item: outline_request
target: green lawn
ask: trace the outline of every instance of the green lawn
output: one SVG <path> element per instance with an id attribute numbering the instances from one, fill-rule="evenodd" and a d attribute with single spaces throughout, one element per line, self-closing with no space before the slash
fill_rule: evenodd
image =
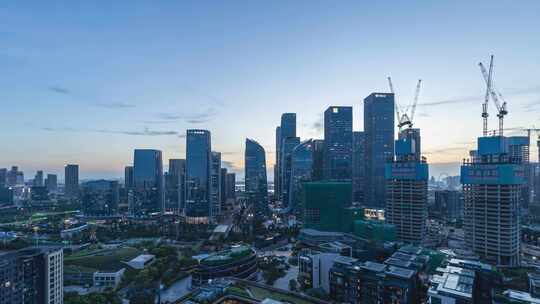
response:
<path id="1" fill-rule="evenodd" d="M 270 298 L 276 300 L 286 302 L 297 304 L 311 304 L 311 302 L 292 296 L 287 295 L 285 294 L 277 293 L 257 287 L 253 286 L 246 286 L 246 289 L 249 289 L 252 293 L 254 297 L 258 300 L 262 301 L 266 298 Z"/>
<path id="2" fill-rule="evenodd" d="M 125 266 L 123 261 L 127 262 L 142 253 L 140 250 L 130 247 L 121 248 L 112 250 L 102 250 L 84 251 L 65 257 L 64 262 L 65 265 L 71 265 L 80 266 L 88 268 L 94 268 L 100 270 L 115 270 Z"/>

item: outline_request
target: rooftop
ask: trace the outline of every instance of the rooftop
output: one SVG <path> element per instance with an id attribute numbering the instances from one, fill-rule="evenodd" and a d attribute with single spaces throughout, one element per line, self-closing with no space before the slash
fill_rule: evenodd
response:
<path id="1" fill-rule="evenodd" d="M 434 275 L 431 280 L 431 286 L 429 292 L 439 294 L 439 293 L 456 297 L 471 299 L 472 297 L 472 293 L 475 277 L 475 272 L 471 270 L 453 266 L 448 266 L 444 268 L 437 268 L 438 275 Z"/>
<path id="2" fill-rule="evenodd" d="M 512 300 L 516 300 L 521 301 L 528 303 L 540 304 L 540 299 L 532 297 L 529 293 L 522 291 L 512 290 L 510 289 L 503 292 L 503 294 L 507 297 Z"/>
<path id="3" fill-rule="evenodd" d="M 404 279 L 410 279 L 414 276 L 416 272 L 412 270 L 394 266 L 389 266 L 386 272 L 386 274 Z"/>
<path id="4" fill-rule="evenodd" d="M 386 269 L 386 265 L 374 262 L 368 261 L 359 266 L 363 269 L 364 269 L 375 272 L 381 272 L 385 270 Z"/>

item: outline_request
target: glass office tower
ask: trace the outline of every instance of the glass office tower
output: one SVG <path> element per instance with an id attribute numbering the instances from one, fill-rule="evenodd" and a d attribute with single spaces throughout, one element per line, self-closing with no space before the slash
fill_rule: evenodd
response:
<path id="1" fill-rule="evenodd" d="M 291 154 L 291 174 L 289 188 L 289 202 L 288 206 L 290 207 L 291 211 L 299 215 L 303 214 L 302 199 L 303 183 L 313 180 L 314 170 L 314 155 L 316 146 L 314 140 L 310 138 L 310 140 L 305 141 L 295 147 Z"/>
<path id="2" fill-rule="evenodd" d="M 352 176 L 352 107 L 334 106 L 330 106 L 324 113 L 324 142 L 325 146 L 324 153 L 324 175 L 326 180 L 351 180 Z"/>
<path id="3" fill-rule="evenodd" d="M 383 208 L 385 205 L 385 164 L 393 159 L 394 153 L 394 128 L 395 124 L 394 113 L 394 94 L 388 93 L 373 93 L 364 99 L 364 121 L 365 143 L 365 161 L 366 175 L 364 191 L 364 205 L 377 208 Z"/>
<path id="4" fill-rule="evenodd" d="M 211 137 L 210 132 L 206 130 L 191 129 L 187 130 L 186 141 L 186 190 L 185 213 L 188 221 L 194 223 L 208 223 L 210 214 L 210 182 L 211 160 Z"/>
<path id="5" fill-rule="evenodd" d="M 134 193 L 134 205 L 132 209 L 135 215 L 144 215 L 153 212 L 163 212 L 165 200 L 164 195 L 163 170 L 162 163 L 162 154 L 160 150 L 146 149 L 135 149 L 134 154 L 134 164 L 133 175 L 135 192 Z"/>
<path id="6" fill-rule="evenodd" d="M 255 205 L 255 209 L 258 215 L 263 215 L 268 213 L 268 192 L 267 177 L 265 155 L 265 149 L 257 142 L 250 139 L 246 139 L 245 156 L 245 190 L 248 197 Z"/>

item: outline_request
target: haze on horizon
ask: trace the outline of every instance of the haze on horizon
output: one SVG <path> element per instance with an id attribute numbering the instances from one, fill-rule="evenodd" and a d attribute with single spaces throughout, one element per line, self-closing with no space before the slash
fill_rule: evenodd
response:
<path id="1" fill-rule="evenodd" d="M 519 6 L 511 2 L 474 1 L 431 2 L 303 1 L 194 1 L 170 2 L 122 1 L 93 3 L 65 1 L 27 2 L 10 1 L 0 3 L 0 101 L 2 107 L 0 168 L 19 165 L 28 179 L 38 170 L 62 175 L 65 163 L 79 163 L 82 178 L 122 177 L 124 166 L 132 163 L 134 148 L 151 148 L 163 150 L 164 166 L 169 158 L 183 158 L 185 154 L 185 129 L 200 128 L 212 131 L 212 150 L 220 151 L 226 167 L 243 175 L 244 138 L 253 138 L 265 147 L 270 180 L 274 159 L 275 129 L 283 112 L 296 112 L 298 133 L 302 140 L 322 137 L 322 113 L 329 105 L 351 105 L 354 109 L 354 130 L 363 130 L 363 98 L 372 92 L 388 92 L 387 76 L 392 76 L 399 104 L 404 106 L 411 101 L 417 78 L 424 80 L 414 126 L 421 128 L 423 151 L 431 165 L 431 175 L 457 174 L 458 165 L 481 134 L 481 108 L 485 87 L 477 63 L 495 55 L 495 85 L 508 101 L 509 114 L 504 121 L 507 127 L 540 127 L 540 81 L 535 73 L 540 70 L 539 1 L 521 1 Z M 490 130 L 497 127 L 494 105 L 490 104 Z M 532 144 L 532 160 L 537 160 L 536 146 Z"/>

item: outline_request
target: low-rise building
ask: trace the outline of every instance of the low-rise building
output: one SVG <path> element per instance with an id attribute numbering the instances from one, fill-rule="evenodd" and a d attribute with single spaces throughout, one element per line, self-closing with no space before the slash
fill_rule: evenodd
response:
<path id="1" fill-rule="evenodd" d="M 126 268 L 122 268 L 116 271 L 98 271 L 94 272 L 93 277 L 93 285 L 96 287 L 111 288 L 115 289 L 120 283 L 124 274 Z"/>
<path id="2" fill-rule="evenodd" d="M 155 261 L 155 256 L 150 254 L 142 254 L 127 262 L 128 265 L 135 269 L 143 269 Z"/>
<path id="3" fill-rule="evenodd" d="M 452 304 L 456 303 L 463 304 L 470 304 L 474 303 L 473 298 L 473 290 L 475 283 L 476 275 L 474 271 L 469 269 L 466 269 L 454 266 L 447 266 L 444 268 L 438 268 L 436 274 L 430 279 L 430 287 L 428 291 L 429 303 L 434 304 L 439 303 Z"/>

